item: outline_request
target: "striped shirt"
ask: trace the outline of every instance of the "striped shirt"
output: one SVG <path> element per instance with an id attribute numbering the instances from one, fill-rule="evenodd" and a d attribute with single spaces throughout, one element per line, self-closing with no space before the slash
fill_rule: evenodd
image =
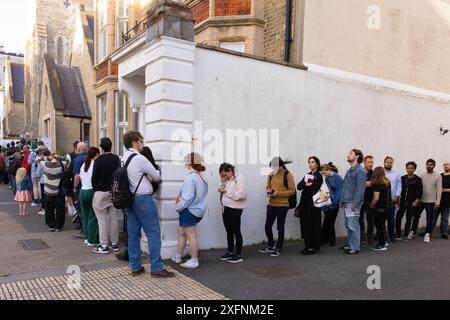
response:
<path id="1" fill-rule="evenodd" d="M 45 178 L 44 181 L 44 194 L 50 196 L 58 196 L 59 186 L 60 181 L 62 177 L 63 173 L 60 161 L 53 162 L 51 161 L 46 161 L 43 165 Z M 63 162 L 64 167 L 66 164 L 66 162 Z"/>

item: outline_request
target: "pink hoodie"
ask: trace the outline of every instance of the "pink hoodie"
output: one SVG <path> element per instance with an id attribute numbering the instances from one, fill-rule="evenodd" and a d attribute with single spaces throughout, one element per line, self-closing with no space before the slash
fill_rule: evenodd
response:
<path id="1" fill-rule="evenodd" d="M 235 168 L 235 178 L 225 182 L 225 188 L 226 192 L 222 198 L 222 202 L 223 206 L 236 209 L 244 209 L 246 204 L 247 196 L 245 177 Z"/>

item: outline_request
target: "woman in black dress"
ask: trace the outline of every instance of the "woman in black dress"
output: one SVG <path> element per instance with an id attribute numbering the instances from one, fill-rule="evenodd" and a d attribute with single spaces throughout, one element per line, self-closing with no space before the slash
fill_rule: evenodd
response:
<path id="1" fill-rule="evenodd" d="M 302 237 L 305 243 L 305 247 L 300 253 L 304 255 L 311 255 L 320 250 L 321 230 L 321 209 L 314 206 L 313 197 L 320 189 L 323 182 L 323 178 L 320 169 L 320 161 L 317 157 L 313 156 L 308 159 L 309 169 L 311 170 L 302 180 L 297 186 L 298 191 L 302 191 L 300 203 L 298 208 L 300 213 L 300 224 Z"/>

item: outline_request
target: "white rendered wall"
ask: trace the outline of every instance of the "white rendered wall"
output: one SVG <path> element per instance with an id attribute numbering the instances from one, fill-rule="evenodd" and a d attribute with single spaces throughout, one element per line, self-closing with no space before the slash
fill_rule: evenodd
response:
<path id="1" fill-rule="evenodd" d="M 350 149 L 357 148 L 375 156 L 376 166 L 381 165 L 385 156 L 390 155 L 396 160 L 394 169 L 404 173 L 404 163 L 412 159 L 419 164 L 418 173 L 424 172 L 425 160 L 431 157 L 438 161 L 437 171 L 442 172 L 442 162 L 450 157 L 450 136 L 440 136 L 439 124 L 450 126 L 450 100 L 417 94 L 367 82 L 311 71 L 307 71 L 201 48 L 195 50 L 194 107 L 194 121 L 202 121 L 203 131 L 211 128 L 220 130 L 231 129 L 280 129 L 280 149 L 282 158 L 287 158 L 293 161 L 289 168 L 298 183 L 307 170 L 307 158 L 314 154 L 324 163 L 332 161 L 339 167 L 342 176 L 347 169 L 346 156 Z M 242 228 L 245 245 L 265 241 L 264 225 L 267 200 L 264 196 L 266 177 L 259 174 L 262 165 L 239 165 L 240 170 L 247 176 L 248 188 L 248 205 L 243 214 Z M 222 221 L 219 199 L 216 191 L 219 185 L 218 165 L 209 165 L 207 172 L 210 184 L 208 213 L 199 226 L 200 248 L 226 248 L 226 237 Z M 286 222 L 286 238 L 300 238 L 298 219 L 293 218 L 291 209 Z M 341 212 L 336 223 L 338 236 L 346 235 Z M 276 225 L 273 230 L 276 236 Z"/>

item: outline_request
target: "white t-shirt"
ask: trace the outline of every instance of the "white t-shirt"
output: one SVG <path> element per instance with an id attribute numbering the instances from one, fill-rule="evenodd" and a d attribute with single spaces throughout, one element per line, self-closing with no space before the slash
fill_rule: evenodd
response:
<path id="1" fill-rule="evenodd" d="M 92 161 L 87 172 L 85 172 L 85 165 L 83 162 L 82 168 L 81 166 L 79 177 L 80 175 L 81 185 L 82 185 L 81 189 L 84 190 L 89 190 L 93 189 L 92 184 L 92 176 L 94 164 L 94 161 Z"/>

